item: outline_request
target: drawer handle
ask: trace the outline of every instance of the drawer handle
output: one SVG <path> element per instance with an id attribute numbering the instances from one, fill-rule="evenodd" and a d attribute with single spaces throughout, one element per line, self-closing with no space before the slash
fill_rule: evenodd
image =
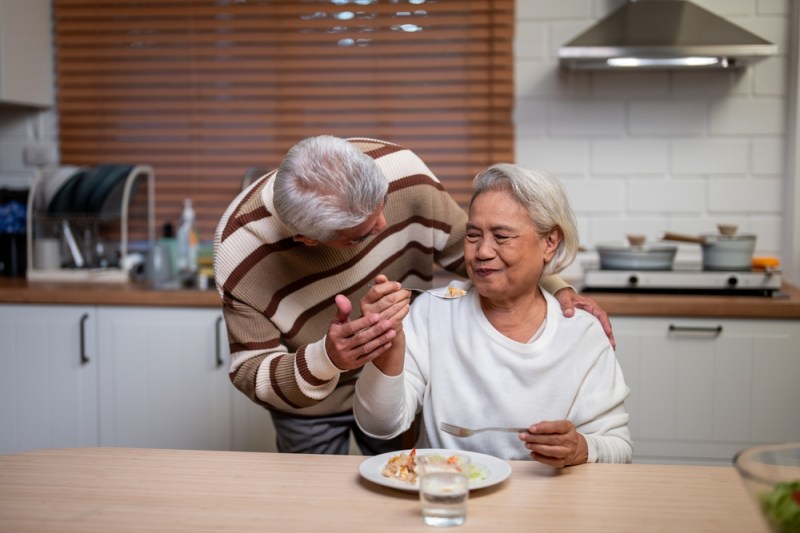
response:
<path id="1" fill-rule="evenodd" d="M 89 313 L 84 313 L 80 319 L 80 361 L 82 366 L 90 362 L 90 360 L 87 356 L 85 352 L 85 323 L 89 317 Z"/>
<path id="2" fill-rule="evenodd" d="M 223 320 L 223 316 L 219 316 L 216 321 L 215 333 L 216 339 L 216 364 L 217 368 L 221 367 L 224 363 L 221 356 L 221 346 L 220 344 L 221 340 L 220 327 Z"/>
<path id="3" fill-rule="evenodd" d="M 673 324 L 669 324 L 669 332 L 676 335 L 685 334 L 689 334 L 693 335 L 704 334 L 708 335 L 714 338 L 718 337 L 723 331 L 723 327 L 720 324 L 715 327 L 685 326 L 677 326 Z"/>

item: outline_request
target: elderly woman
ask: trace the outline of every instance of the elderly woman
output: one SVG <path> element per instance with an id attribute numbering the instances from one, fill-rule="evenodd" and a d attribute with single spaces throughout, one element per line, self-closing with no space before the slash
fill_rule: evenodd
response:
<path id="1" fill-rule="evenodd" d="M 403 321 L 389 351 L 366 365 L 357 383 L 354 411 L 358 425 L 370 436 L 390 439 L 409 428 L 421 408 L 423 424 L 418 447 L 472 450 L 507 459 L 531 459 L 559 468 L 588 462 L 631 462 L 632 448 L 624 402 L 629 393 L 612 347 L 599 322 L 591 314 L 579 310 L 574 318 L 565 319 L 555 298 L 538 286 L 541 276 L 561 272 L 574 258 L 579 247 L 575 219 L 563 189 L 554 177 L 511 164 L 496 164 L 475 177 L 463 249 L 470 282 L 452 282 L 467 293 L 461 298 L 445 300 L 424 294 L 417 298 Z M 501 426 L 528 428 L 518 433 L 484 432 L 461 439 L 440 430 L 442 421 L 466 427 Z M 400 291 L 400 284 L 379 276 L 373 290 L 386 297 Z"/>

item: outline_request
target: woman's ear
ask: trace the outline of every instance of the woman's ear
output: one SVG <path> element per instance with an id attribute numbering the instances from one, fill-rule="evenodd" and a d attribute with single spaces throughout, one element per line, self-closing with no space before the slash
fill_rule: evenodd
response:
<path id="1" fill-rule="evenodd" d="M 554 227 L 545 237 L 545 243 L 544 258 L 546 263 L 551 261 L 560 243 L 563 239 L 563 234 L 560 227 Z"/>

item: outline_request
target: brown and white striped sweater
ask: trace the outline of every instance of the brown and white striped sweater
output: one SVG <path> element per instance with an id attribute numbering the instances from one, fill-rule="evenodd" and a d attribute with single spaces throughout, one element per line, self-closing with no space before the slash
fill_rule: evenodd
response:
<path id="1" fill-rule="evenodd" d="M 225 212 L 217 228 L 214 246 L 215 279 L 222 299 L 231 355 L 230 377 L 235 386 L 252 400 L 268 408 L 300 416 L 318 416 L 351 411 L 355 380 L 359 371 L 341 372 L 328 358 L 325 348 L 325 334 L 336 313 L 334 297 L 341 293 L 351 299 L 356 314 L 358 302 L 376 275 L 382 274 L 405 285 L 423 288 L 430 287 L 434 274 L 434 262 L 451 272 L 464 275 L 463 248 L 466 214 L 449 195 L 425 163 L 411 151 L 395 144 L 372 139 L 349 139 L 365 153 L 373 157 L 390 183 L 384 213 L 388 226 L 382 233 L 352 248 L 336 249 L 321 245 L 309 247 L 293 240 L 293 235 L 276 216 L 273 204 L 273 171 L 258 180 L 238 196 Z"/>

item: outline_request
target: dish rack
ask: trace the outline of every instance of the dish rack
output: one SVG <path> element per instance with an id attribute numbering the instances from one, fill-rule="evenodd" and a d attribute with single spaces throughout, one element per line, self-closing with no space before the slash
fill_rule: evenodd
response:
<path id="1" fill-rule="evenodd" d="M 129 228 L 130 202 L 136 186 L 140 181 L 146 181 L 147 211 L 147 232 L 150 245 L 155 242 L 155 177 L 152 167 L 148 165 L 134 165 L 117 187 L 109 194 L 101 211 L 89 213 L 83 212 L 68 212 L 50 213 L 42 197 L 42 188 L 46 180 L 53 178 L 54 174 L 38 171 L 28 197 L 27 238 L 27 279 L 31 281 L 63 281 L 125 283 L 131 280 L 126 266 L 129 262 Z M 35 258 L 35 243 L 45 228 L 51 228 L 61 224 L 68 228 L 71 223 L 92 224 L 113 223 L 119 221 L 119 257 L 115 266 L 86 268 L 37 268 Z"/>

